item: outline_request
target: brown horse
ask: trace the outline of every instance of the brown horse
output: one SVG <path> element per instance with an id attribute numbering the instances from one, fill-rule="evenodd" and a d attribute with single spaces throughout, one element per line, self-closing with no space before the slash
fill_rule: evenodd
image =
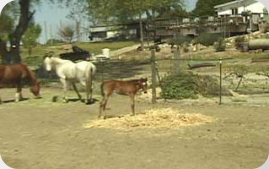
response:
<path id="1" fill-rule="evenodd" d="M 103 98 L 101 102 L 100 101 L 99 117 L 100 119 L 103 110 L 105 112 L 107 102 L 109 97 L 113 92 L 113 91 L 117 93 L 118 94 L 124 95 L 128 95 L 130 97 L 131 101 L 132 116 L 133 115 L 135 115 L 135 109 L 134 111 L 135 105 L 135 96 L 137 92 L 141 89 L 145 92 L 143 93 L 147 93 L 147 79 L 145 79 L 141 78 L 141 79 L 132 80 L 124 81 L 112 80 L 103 82 L 101 85 L 101 91 Z M 104 119 L 106 119 L 106 113 L 104 113 Z"/>
<path id="2" fill-rule="evenodd" d="M 30 89 L 30 90 L 34 95 L 37 98 L 39 98 L 40 84 L 35 76 L 34 72 L 33 72 L 24 64 L 17 64 L 13 65 L 0 65 L 0 85 L 16 85 L 17 91 L 16 95 L 15 96 L 15 102 L 17 102 L 21 100 L 22 98 L 22 92 L 21 94 L 22 88 L 22 81 L 26 81 L 30 82 L 32 86 Z M 1 98 L 0 99 L 0 103 L 2 103 Z"/>

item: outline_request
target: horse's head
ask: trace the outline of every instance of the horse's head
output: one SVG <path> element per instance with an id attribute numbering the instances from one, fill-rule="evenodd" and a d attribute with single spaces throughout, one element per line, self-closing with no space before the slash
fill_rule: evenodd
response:
<path id="1" fill-rule="evenodd" d="M 32 95 L 36 96 L 36 98 L 40 98 L 40 82 L 38 82 L 30 88 L 30 91 L 34 94 Z"/>
<path id="2" fill-rule="evenodd" d="M 53 64 L 52 60 L 53 52 L 48 52 L 50 53 L 46 53 L 44 57 L 44 63 L 46 71 L 51 71 L 52 69 L 52 62 Z"/>
<path id="3" fill-rule="evenodd" d="M 147 82 L 147 78 L 141 78 L 139 81 L 139 83 L 141 84 L 141 88 L 145 94 L 146 92 L 147 94 L 147 85 L 148 87 Z"/>

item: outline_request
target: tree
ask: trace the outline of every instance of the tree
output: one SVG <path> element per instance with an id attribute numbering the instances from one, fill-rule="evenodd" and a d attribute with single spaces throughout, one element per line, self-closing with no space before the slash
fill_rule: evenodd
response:
<path id="1" fill-rule="evenodd" d="M 216 15 L 216 13 L 214 7 L 214 6 L 222 4 L 233 1 L 235 0 L 198 0 L 196 4 L 196 6 L 194 10 L 193 9 L 193 14 L 196 16 L 212 16 Z"/>
<path id="2" fill-rule="evenodd" d="M 64 41 L 71 44 L 74 38 L 75 32 L 75 27 L 72 25 L 64 25 L 66 26 L 62 26 L 59 30 L 59 35 L 62 39 Z"/>
<path id="3" fill-rule="evenodd" d="M 34 45 L 36 45 L 37 42 L 36 42 L 40 35 L 41 35 L 42 29 L 40 25 L 38 24 L 31 23 L 29 26 L 22 39 L 23 44 L 27 49 L 28 47 L 28 53 L 30 57 L 32 53 L 32 49 Z"/>
<path id="4" fill-rule="evenodd" d="M 0 19 L 0 31 L 1 29 L 0 34 L 0 38 L 4 40 L 6 40 L 8 39 L 8 35 L 12 30 L 14 27 L 14 21 L 17 17 L 16 16 L 18 15 L 14 15 L 15 12 L 16 14 L 16 11 L 13 4 L 14 4 L 14 1 L 10 3 L 5 6 L 1 12 Z M 13 13 L 13 16 L 12 14 Z"/>
<path id="5" fill-rule="evenodd" d="M 143 16 L 146 16 L 146 19 L 150 21 L 157 17 L 165 16 L 168 11 L 172 14 L 175 10 L 183 9 L 183 5 L 184 1 L 182 0 L 166 0 L 162 1 L 156 0 L 88 0 L 89 8 L 90 13 L 89 14 L 94 20 L 100 23 L 126 23 L 131 22 L 135 20 L 140 20 L 140 25 L 141 45 L 143 48 L 143 29 L 142 22 Z"/>
<path id="6" fill-rule="evenodd" d="M 82 0 L 84 1 L 77 1 L 72 4 L 72 6 L 70 10 L 70 12 L 67 16 L 67 18 L 68 18 L 74 21 L 75 23 L 75 29 L 76 33 L 77 41 L 80 41 L 80 37 L 81 23 L 83 18 L 84 20 L 87 16 L 87 12 L 88 8 L 87 5 L 88 5 L 86 1 Z"/>
<path id="7" fill-rule="evenodd" d="M 17 63 L 21 62 L 20 51 L 20 44 L 22 37 L 26 30 L 30 21 L 34 15 L 35 11 L 30 11 L 30 0 L 18 0 L 20 1 L 16 1 L 11 5 L 18 5 L 19 7 L 19 13 L 18 24 L 11 30 L 7 30 L 11 32 L 8 33 L 8 39 L 6 39 L 2 37 L 0 37 L 0 53 L 2 56 L 2 61 L 4 64 L 13 63 Z M 9 50 L 6 44 L 9 40 L 11 48 Z M 6 15 L 11 19 L 13 18 L 9 15 Z M 3 9 L 7 11 L 9 10 L 7 9 Z M 13 25 L 15 22 L 13 19 Z M 2 31 L 1 29 L 0 32 Z"/>
<path id="8" fill-rule="evenodd" d="M 162 1 L 156 0 L 88 0 L 89 8 L 89 15 L 103 23 L 110 22 L 124 22 L 136 19 L 140 18 L 139 17 L 139 15 L 143 15 L 146 14 L 148 20 L 149 19 L 153 17 L 158 17 L 165 16 L 165 14 L 170 13 L 175 13 L 184 9 L 184 0 L 166 0 Z"/>
<path id="9" fill-rule="evenodd" d="M 32 10 L 32 6 L 33 7 L 41 3 L 41 0 L 15 0 L 8 4 L 3 10 L 0 17 L 0 30 L 0 53 L 3 65 L 4 64 L 12 64 L 21 62 L 20 49 L 20 43 L 22 39 L 22 37 L 26 31 L 29 25 L 29 24 L 35 13 L 35 10 Z M 61 3 L 65 1 L 67 6 L 70 1 L 66 0 L 50 0 L 46 2 L 57 2 Z M 6 44 L 10 44 L 10 48 L 8 45 Z"/>

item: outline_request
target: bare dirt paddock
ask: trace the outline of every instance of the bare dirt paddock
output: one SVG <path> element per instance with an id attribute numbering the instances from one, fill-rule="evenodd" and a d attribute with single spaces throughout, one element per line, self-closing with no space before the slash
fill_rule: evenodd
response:
<path id="1" fill-rule="evenodd" d="M 239 105 L 228 104 L 220 106 L 213 102 L 190 102 L 186 101 L 164 102 L 152 105 L 144 101 L 137 102 L 136 112 L 142 112 L 153 107 L 158 108 L 171 107 L 187 113 L 197 113 L 217 119 L 215 122 L 196 126 L 183 126 L 177 129 L 168 129 L 162 128 L 119 130 L 111 128 L 84 128 L 85 123 L 97 119 L 99 102 L 92 105 L 85 105 L 78 101 L 72 101 L 67 104 L 59 102 L 55 103 L 51 102 L 52 94 L 63 94 L 59 89 L 46 88 L 42 90 L 43 98 L 35 101 L 25 88 L 24 95 L 28 99 L 18 103 L 9 102 L 14 97 L 14 89 L 1 89 L 1 97 L 5 103 L 0 106 L 0 154 L 8 166 L 18 169 L 130 169 L 221 169 L 253 169 L 259 167 L 266 161 L 269 151 L 269 117 L 268 104 L 258 106 L 246 103 Z M 120 116 L 130 112 L 129 99 L 123 96 L 114 95 L 108 103 L 108 114 L 112 116 Z"/>

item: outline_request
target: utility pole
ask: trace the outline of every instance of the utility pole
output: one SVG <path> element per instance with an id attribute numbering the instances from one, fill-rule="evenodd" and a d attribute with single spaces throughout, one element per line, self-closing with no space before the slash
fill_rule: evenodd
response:
<path id="1" fill-rule="evenodd" d="M 50 36 L 51 44 L 53 45 L 54 42 L 53 41 L 54 37 L 53 39 L 52 30 L 52 25 L 50 25 Z"/>
<path id="2" fill-rule="evenodd" d="M 45 38 L 46 44 L 48 40 L 47 29 L 47 24 L 45 20 L 44 25 L 45 34 Z"/>

